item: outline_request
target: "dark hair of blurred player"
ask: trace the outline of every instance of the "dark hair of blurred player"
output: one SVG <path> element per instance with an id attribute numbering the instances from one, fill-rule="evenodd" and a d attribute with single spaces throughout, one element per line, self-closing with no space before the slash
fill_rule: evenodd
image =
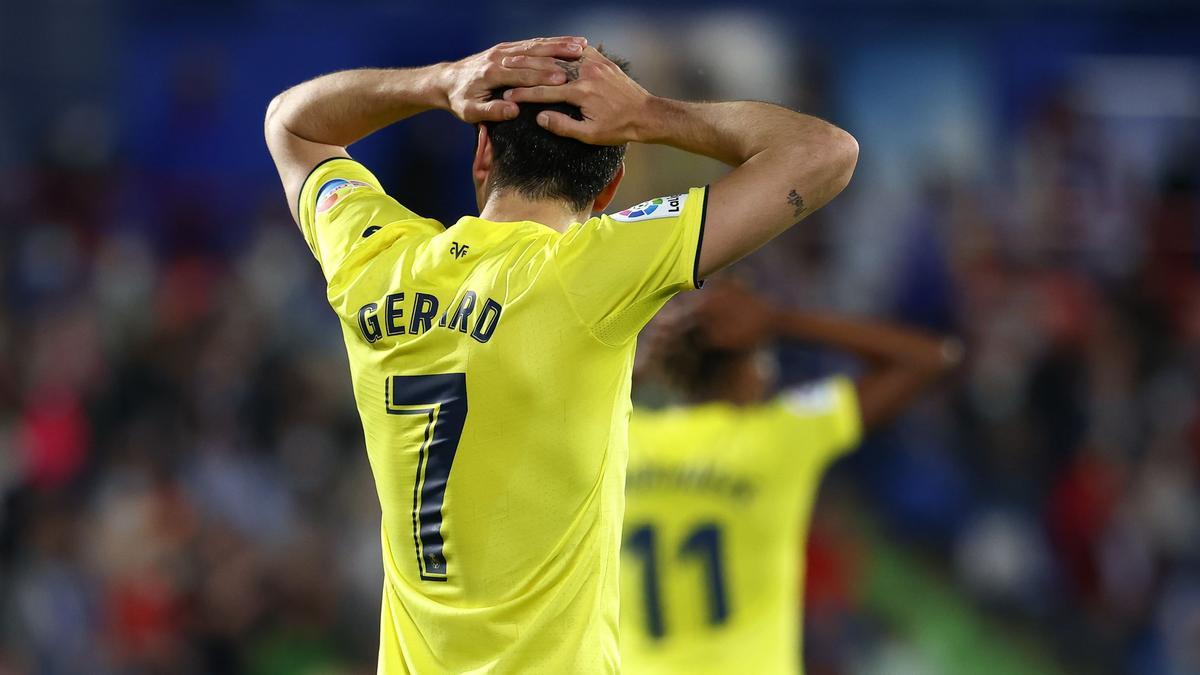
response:
<path id="1" fill-rule="evenodd" d="M 821 476 L 830 462 L 858 443 L 862 435 L 895 416 L 960 360 L 959 343 L 891 324 L 827 315 L 780 311 L 737 285 L 725 283 L 671 305 L 643 336 L 640 376 L 658 375 L 680 394 L 688 405 L 656 411 L 635 409 L 631 421 L 622 579 L 622 648 L 625 673 L 798 672 L 802 555 L 808 519 Z M 864 370 L 856 379 L 838 376 L 770 397 L 775 373 L 764 348 L 779 340 L 798 340 L 844 351 L 862 359 Z"/>
<path id="2" fill-rule="evenodd" d="M 885 322 L 854 319 L 829 313 L 780 311 L 736 282 L 724 281 L 700 296 L 682 298 L 666 309 L 647 334 L 645 364 L 682 398 L 692 403 L 721 400 L 741 406 L 763 401 L 773 385 L 773 371 L 762 350 L 780 340 L 804 342 L 844 351 L 861 359 L 865 370 L 854 380 L 862 421 L 868 431 L 892 419 L 961 357 L 961 344 L 955 339 L 940 339 L 917 330 Z"/>

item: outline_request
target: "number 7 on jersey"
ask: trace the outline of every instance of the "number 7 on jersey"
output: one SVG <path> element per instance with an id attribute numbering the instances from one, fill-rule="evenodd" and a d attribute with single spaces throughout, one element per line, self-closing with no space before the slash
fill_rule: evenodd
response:
<path id="1" fill-rule="evenodd" d="M 421 578 L 428 581 L 447 581 L 448 573 L 442 530 L 442 511 L 447 483 L 465 423 L 468 408 L 465 373 L 430 375 L 392 376 L 388 378 L 385 395 L 387 413 L 397 415 L 424 415 L 426 420 L 422 441 L 419 447 L 414 483 L 412 516 L 414 544 L 418 568 Z"/>

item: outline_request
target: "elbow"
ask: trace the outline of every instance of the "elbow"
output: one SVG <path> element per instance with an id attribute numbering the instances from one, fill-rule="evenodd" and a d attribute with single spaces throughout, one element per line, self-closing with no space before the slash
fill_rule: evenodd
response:
<path id="1" fill-rule="evenodd" d="M 288 120 L 292 115 L 294 105 L 289 106 L 287 90 L 273 97 L 267 106 L 264 116 L 264 134 L 269 145 L 276 139 L 284 138 L 290 131 Z"/>
<path id="2" fill-rule="evenodd" d="M 849 183 L 853 175 L 859 156 L 859 145 L 857 140 L 854 136 L 842 129 L 831 125 L 830 138 L 828 143 L 831 171 L 833 175 L 832 184 L 834 188 L 834 194 L 840 193 Z"/>
<path id="3" fill-rule="evenodd" d="M 269 140 L 272 135 L 271 130 L 279 124 L 280 109 L 282 105 L 282 93 L 272 98 L 267 107 L 264 118 L 264 133 Z"/>
<path id="4" fill-rule="evenodd" d="M 848 132 L 832 124 L 822 121 L 817 126 L 808 128 L 805 133 L 788 142 L 792 162 L 799 176 L 805 176 L 805 182 L 809 182 L 817 206 L 823 205 L 841 193 L 851 180 L 859 158 L 859 145 L 857 139 Z"/>

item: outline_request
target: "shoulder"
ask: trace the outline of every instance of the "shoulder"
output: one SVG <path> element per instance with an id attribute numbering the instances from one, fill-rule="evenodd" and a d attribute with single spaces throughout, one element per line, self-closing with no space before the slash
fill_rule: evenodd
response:
<path id="1" fill-rule="evenodd" d="M 845 376 L 834 376 L 786 389 L 780 393 L 777 400 L 779 405 L 793 415 L 801 418 L 806 417 L 822 416 L 837 412 L 841 408 L 857 405 L 856 394 L 853 382 Z"/>
<path id="2" fill-rule="evenodd" d="M 702 201 L 705 188 L 695 188 L 686 193 L 658 197 L 639 203 L 617 212 L 603 217 L 611 222 L 618 222 L 623 223 L 656 220 L 679 217 L 683 214 L 690 200 L 699 197 Z"/>
<path id="3" fill-rule="evenodd" d="M 678 219 L 688 213 L 701 212 L 706 201 L 707 187 L 691 188 L 688 192 L 658 197 L 636 204 L 617 212 L 597 215 L 574 225 L 562 234 L 563 243 L 573 243 L 577 241 L 599 238 L 624 231 L 634 232 L 640 230 L 633 224 Z M 668 225 L 668 223 L 655 223 L 661 225 Z"/>
<path id="4" fill-rule="evenodd" d="M 826 445 L 833 449 L 846 448 L 861 440 L 862 428 L 859 403 L 855 386 L 850 378 L 843 376 L 835 376 L 801 387 L 793 388 L 781 394 L 777 401 L 779 416 L 791 421 L 781 426 L 790 426 L 818 445 Z"/>
<path id="5" fill-rule="evenodd" d="M 382 188 L 377 178 L 363 165 L 350 157 L 330 157 L 316 164 L 308 173 L 302 185 L 300 194 L 301 206 L 308 201 L 313 201 L 318 213 L 326 212 L 337 200 L 333 196 L 337 194 L 348 193 L 358 189 L 365 189 L 382 192 Z M 322 200 L 329 202 L 322 205 Z"/>
<path id="6" fill-rule="evenodd" d="M 422 255 L 446 228 L 440 221 L 427 218 L 413 217 L 379 223 L 363 222 L 346 234 L 354 239 L 348 243 L 344 260 L 329 279 L 331 293 L 348 285 L 366 278 L 373 280 L 384 275 L 376 274 L 363 275 L 369 270 L 387 270 L 402 262 L 411 267 L 424 264 Z"/>

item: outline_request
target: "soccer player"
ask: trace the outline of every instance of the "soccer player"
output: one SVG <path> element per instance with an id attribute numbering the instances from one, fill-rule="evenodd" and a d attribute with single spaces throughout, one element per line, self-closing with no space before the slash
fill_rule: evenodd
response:
<path id="1" fill-rule="evenodd" d="M 626 673 L 799 673 L 799 649 L 803 553 L 809 516 L 822 473 L 829 463 L 859 442 L 861 434 L 890 419 L 960 359 L 957 344 L 892 325 L 827 316 L 776 311 L 745 290 L 723 285 L 697 298 L 699 307 L 652 331 L 644 360 L 690 399 L 690 405 L 655 411 L 636 409 L 631 420 L 622 578 L 621 643 Z M 867 370 L 855 381 L 839 376 L 768 399 L 770 374 L 760 347 L 774 338 L 813 342 L 861 356 Z"/>
<path id="2" fill-rule="evenodd" d="M 333 73 L 296 86 L 275 97 L 266 112 L 265 133 L 293 214 L 327 280 L 327 297 L 342 325 L 355 394 L 382 512 L 384 577 L 379 672 L 496 672 L 594 673 L 618 671 L 618 568 L 632 360 L 636 334 L 669 298 L 760 246 L 836 195 L 850 179 L 858 152 L 854 138 L 826 122 L 761 102 L 689 103 L 652 96 L 582 38 L 558 37 L 501 44 L 460 61 L 410 69 L 367 69 Z M 476 127 L 477 145 L 471 169 L 480 211 L 448 225 L 420 216 L 392 197 L 368 169 L 350 158 L 346 147 L 382 127 L 429 110 L 447 110 Z M 718 182 L 603 216 L 622 178 L 626 143 L 661 143 L 722 160 L 735 168 Z"/>

